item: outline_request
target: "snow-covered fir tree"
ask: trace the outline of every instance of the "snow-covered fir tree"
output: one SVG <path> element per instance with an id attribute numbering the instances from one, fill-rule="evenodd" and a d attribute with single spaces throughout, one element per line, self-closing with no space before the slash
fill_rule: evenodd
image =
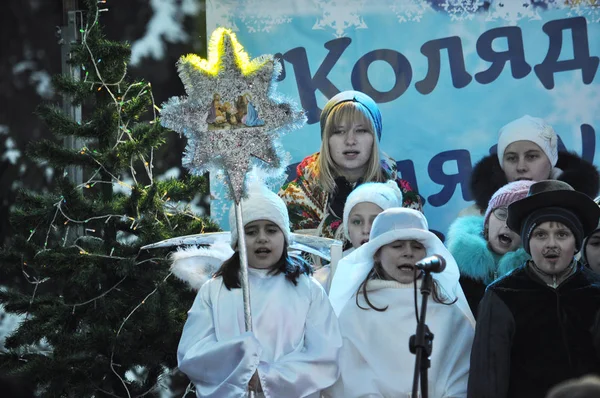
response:
<path id="1" fill-rule="evenodd" d="M 38 113 L 58 139 L 34 142 L 27 154 L 54 167 L 54 191 L 50 194 L 22 191 L 10 218 L 15 234 L 0 251 L 0 279 L 7 288 L 0 291 L 0 303 L 10 313 L 22 315 L 20 325 L 7 339 L 0 360 L 0 372 L 24 380 L 43 397 L 133 397 L 160 390 L 165 378 L 176 366 L 176 348 L 194 293 L 169 273 L 168 252 L 140 250 L 142 246 L 172 237 L 217 230 L 217 226 L 194 210 L 192 203 L 198 195 L 208 195 L 208 181 L 205 177 L 158 178 L 152 166 L 169 132 L 160 125 L 150 83 L 131 79 L 126 70 L 131 51 L 129 45 L 108 40 L 103 36 L 96 0 L 87 0 L 81 43 L 73 47 L 72 62 L 81 67 L 81 81 L 60 75 L 53 78 L 53 88 L 84 109 L 81 123 L 74 122 L 58 107 L 52 104 L 41 104 Z M 62 147 L 62 138 L 71 136 L 82 144 L 76 149 Z M 69 172 L 75 166 L 83 170 L 83 180 L 74 182 Z"/>

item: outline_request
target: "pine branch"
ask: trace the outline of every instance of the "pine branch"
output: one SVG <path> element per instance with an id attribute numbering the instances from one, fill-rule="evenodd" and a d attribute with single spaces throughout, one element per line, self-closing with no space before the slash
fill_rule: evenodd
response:
<path id="1" fill-rule="evenodd" d="M 47 161 L 52 166 L 56 168 L 63 169 L 71 165 L 94 167 L 98 163 L 80 151 L 78 151 L 67 149 L 49 140 L 40 140 L 40 141 L 29 143 L 26 153 L 30 158 L 40 161 Z"/>

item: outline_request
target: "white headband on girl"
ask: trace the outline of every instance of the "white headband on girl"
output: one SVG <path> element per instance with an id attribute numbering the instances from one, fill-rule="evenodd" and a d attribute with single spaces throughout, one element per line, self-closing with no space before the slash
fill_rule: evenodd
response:
<path id="1" fill-rule="evenodd" d="M 558 159 L 558 138 L 556 133 L 552 127 L 543 119 L 526 115 L 509 123 L 502 127 L 499 131 L 497 150 L 497 154 L 501 168 L 504 168 L 503 163 L 504 152 L 509 145 L 517 141 L 530 141 L 538 145 L 548 158 L 552 166 L 555 167 Z"/>

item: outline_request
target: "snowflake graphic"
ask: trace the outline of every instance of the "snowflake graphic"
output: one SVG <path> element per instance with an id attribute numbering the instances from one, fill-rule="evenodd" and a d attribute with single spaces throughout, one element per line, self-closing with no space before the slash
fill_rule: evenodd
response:
<path id="1" fill-rule="evenodd" d="M 445 0 L 441 5 L 444 9 L 449 14 L 452 21 L 457 21 L 472 20 L 479 8 L 484 5 L 484 2 L 480 0 Z"/>
<path id="2" fill-rule="evenodd" d="M 421 0 L 405 0 L 401 2 L 398 2 L 394 0 L 388 0 L 389 7 L 396 16 L 400 23 L 407 22 L 420 22 L 425 12 L 431 11 L 432 9 L 430 5 L 427 1 Z"/>
<path id="3" fill-rule="evenodd" d="M 517 25 L 517 22 L 522 19 L 528 19 L 529 21 L 536 20 L 541 20 L 541 16 L 538 14 L 538 10 L 529 1 L 521 0 L 505 0 L 501 1 L 495 1 L 490 6 L 486 21 L 504 20 L 511 25 Z"/>
<path id="4" fill-rule="evenodd" d="M 230 204 L 231 203 L 228 202 L 220 204 L 220 208 L 214 216 L 211 214 L 212 217 L 220 224 L 226 221 L 228 221 L 228 216 L 230 208 Z"/>
<path id="5" fill-rule="evenodd" d="M 224 27 L 236 32 L 240 31 L 235 22 L 236 9 L 240 8 L 238 0 L 206 0 L 206 13 L 212 17 L 207 19 L 207 32 L 211 32 L 220 27 Z"/>
<path id="6" fill-rule="evenodd" d="M 553 109 L 552 114 L 546 119 L 551 123 L 560 123 L 578 125 L 585 123 L 592 124 L 600 118 L 600 91 L 596 84 L 592 84 L 586 85 L 582 83 L 580 75 L 575 74 L 572 79 L 558 84 L 551 90 L 543 90 L 551 97 L 553 104 Z"/>
<path id="7" fill-rule="evenodd" d="M 249 33 L 264 32 L 270 32 L 273 27 L 284 24 L 290 23 L 292 20 L 292 18 L 284 16 L 278 17 L 271 15 L 264 17 L 260 17 L 253 15 L 247 16 L 242 16 L 241 19 L 245 24 L 247 28 Z"/>
<path id="8" fill-rule="evenodd" d="M 600 22 L 600 2 L 593 0 L 582 0 L 577 3 L 570 6 L 570 10 L 567 14 L 567 16 L 572 17 L 577 16 L 581 16 L 585 17 L 588 22 L 596 23 Z"/>
<path id="9" fill-rule="evenodd" d="M 210 185 L 210 217 L 223 228 L 225 224 L 223 223 L 228 223 L 228 217 L 230 206 L 231 208 L 232 202 L 227 198 L 226 189 L 227 191 L 226 184 L 227 184 L 225 174 L 219 170 L 210 175 L 211 180 Z"/>
<path id="10" fill-rule="evenodd" d="M 268 1 L 262 0 L 249 0 L 245 2 L 245 6 L 240 18 L 247 28 L 250 33 L 263 32 L 270 32 L 273 27 L 284 24 L 290 23 L 292 19 L 285 7 L 279 7 L 275 6 Z"/>
<path id="11" fill-rule="evenodd" d="M 347 29 L 353 28 L 356 29 L 364 29 L 368 27 L 361 16 L 361 14 L 368 0 L 349 0 L 345 1 L 331 0 L 326 1 L 319 1 L 317 5 L 322 13 L 321 17 L 317 19 L 313 29 L 334 29 L 336 37 L 341 37 L 345 35 Z"/>

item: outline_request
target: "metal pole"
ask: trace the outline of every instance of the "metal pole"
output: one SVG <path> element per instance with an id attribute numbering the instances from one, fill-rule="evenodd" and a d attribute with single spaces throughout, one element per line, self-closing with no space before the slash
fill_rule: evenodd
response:
<path id="1" fill-rule="evenodd" d="M 433 284 L 433 279 L 429 271 L 425 271 L 421 283 L 421 291 L 422 297 L 421 312 L 417 326 L 416 334 L 411 337 L 409 345 L 410 351 L 416 355 L 415 366 L 413 378 L 413 384 L 412 397 L 419 397 L 419 380 L 421 381 L 420 386 L 421 398 L 428 398 L 428 379 L 427 370 L 430 366 L 430 358 L 431 353 L 433 336 L 430 332 L 426 324 L 426 318 L 428 298 L 431 293 Z"/>
<path id="2" fill-rule="evenodd" d="M 241 202 L 235 202 L 235 208 L 236 224 L 238 239 L 237 243 L 240 257 L 240 283 L 242 288 L 244 309 L 245 331 L 252 331 L 252 321 L 250 301 L 250 296 L 248 276 L 248 263 L 243 220 L 242 215 L 242 207 Z M 248 397 L 252 398 L 255 396 L 254 391 L 248 391 Z"/>
<path id="3" fill-rule="evenodd" d="M 243 293 L 245 328 L 246 331 L 252 331 L 252 322 L 250 302 L 250 297 L 248 277 L 248 263 L 246 247 L 244 226 L 242 216 L 242 204 L 236 202 L 235 206 L 236 224 L 238 236 L 238 247 L 240 255 L 240 281 Z"/>

